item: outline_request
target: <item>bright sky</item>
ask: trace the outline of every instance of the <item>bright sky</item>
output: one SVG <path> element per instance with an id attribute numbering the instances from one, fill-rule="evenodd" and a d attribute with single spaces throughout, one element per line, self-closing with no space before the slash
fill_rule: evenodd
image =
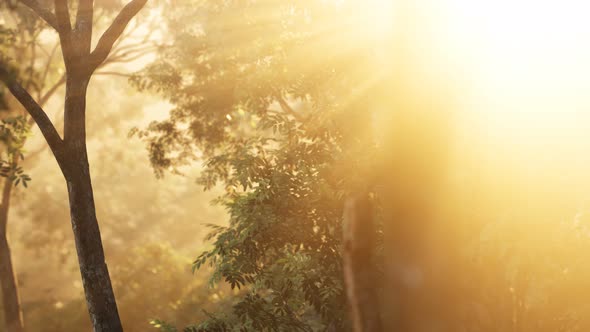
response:
<path id="1" fill-rule="evenodd" d="M 589 120 L 590 102 L 587 91 L 590 86 L 590 42 L 590 23 L 587 16 L 590 11 L 590 3 L 582 0 L 546 1 L 518 0 L 514 1 L 504 0 L 491 1 L 475 0 L 443 0 L 449 4 L 450 38 L 456 41 L 455 46 L 461 57 L 470 57 L 472 61 L 464 61 L 476 87 L 471 90 L 478 101 L 476 105 L 479 110 L 492 113 L 491 117 L 498 121 L 507 121 L 503 117 L 509 117 L 507 126 L 518 124 L 543 129 L 573 125 L 583 125 Z"/>
<path id="2" fill-rule="evenodd" d="M 459 137 L 465 148 L 474 154 L 473 163 L 478 167 L 493 168 L 499 183 L 519 185 L 544 182 L 544 189 L 570 193 L 569 197 L 590 196 L 590 92 L 590 2 L 582 0 L 549 1 L 541 0 L 405 0 L 415 11 L 418 21 L 408 20 L 419 27 L 415 43 L 423 43 L 416 57 L 430 72 L 424 77 L 435 77 L 428 89 L 454 84 L 459 97 L 460 113 L 464 122 Z"/>

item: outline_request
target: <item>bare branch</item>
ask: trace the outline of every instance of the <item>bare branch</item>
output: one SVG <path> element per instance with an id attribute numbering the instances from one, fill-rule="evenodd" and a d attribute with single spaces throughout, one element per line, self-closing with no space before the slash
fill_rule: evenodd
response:
<path id="1" fill-rule="evenodd" d="M 35 162 L 35 160 L 39 158 L 42 152 L 43 152 L 47 149 L 48 145 L 44 144 L 42 144 L 42 145 L 33 151 L 26 153 L 26 157 L 22 162 L 21 160 L 21 165 L 26 166 L 31 164 Z M 63 114 L 63 112 L 60 112 L 61 116 L 57 117 L 54 121 L 54 126 L 57 128 L 63 126 L 64 119 Z M 34 120 L 31 119 L 33 118 L 29 118 L 29 123 L 30 125 L 34 124 Z"/>
<path id="2" fill-rule="evenodd" d="M 41 154 L 42 153 L 47 150 L 48 145 L 44 144 L 35 150 L 28 153 L 26 153 L 26 158 L 20 163 L 22 166 L 26 166 L 30 164 L 37 159 L 38 159 Z"/>
<path id="3" fill-rule="evenodd" d="M 57 82 L 49 89 L 45 93 L 39 100 L 40 107 L 44 106 L 44 105 L 55 92 L 56 90 L 66 82 L 66 76 L 64 73 Z"/>
<path id="4" fill-rule="evenodd" d="M 41 96 L 38 98 L 39 102 L 38 103 L 40 107 L 44 107 L 44 106 L 55 92 L 56 92 L 59 87 L 66 83 L 66 77 L 65 73 L 64 73 L 57 82 L 55 82 L 51 88 Z M 35 120 L 31 117 L 28 118 L 28 124 L 32 126 L 35 122 Z"/>
<path id="5" fill-rule="evenodd" d="M 115 47 L 110 54 L 109 58 L 116 56 L 129 54 L 135 52 L 143 52 L 156 49 L 159 45 L 155 42 L 145 41 L 119 46 L 115 46 Z"/>
<path id="6" fill-rule="evenodd" d="M 114 71 L 97 71 L 99 72 L 95 72 L 94 75 L 107 75 L 124 77 L 128 78 L 132 76 L 131 74 L 127 73 L 118 72 Z"/>
<path id="7" fill-rule="evenodd" d="M 150 21 L 145 24 L 140 24 L 138 19 L 130 28 L 129 26 L 119 38 L 114 45 L 114 49 L 120 50 L 123 47 L 117 47 L 120 45 L 127 39 L 129 39 L 140 27 L 144 26 L 153 26 L 155 20 L 153 17 Z M 148 40 L 153 36 L 155 29 L 148 29 L 148 32 L 144 34 L 142 40 L 131 45 L 141 45 L 149 43 L 155 45 L 157 44 L 153 41 L 151 42 Z"/>
<path id="8" fill-rule="evenodd" d="M 42 7 L 36 0 L 18 0 L 23 4 L 28 7 L 33 11 L 47 23 L 56 30 L 58 30 L 57 18 L 51 11 L 47 9 Z"/>
<path id="9" fill-rule="evenodd" d="M 43 144 L 32 152 L 26 153 L 26 157 L 21 163 L 23 166 L 28 165 L 34 162 L 41 154 L 41 153 L 47 149 L 48 145 Z M 57 117 L 53 121 L 55 127 L 58 128 L 62 127 L 64 123 L 64 112 L 59 112 Z M 30 118 L 29 117 L 28 122 L 29 126 L 35 124 L 34 119 Z M 49 95 L 46 92 L 45 96 Z M 63 109 L 63 103 L 61 107 Z"/>
<path id="10" fill-rule="evenodd" d="M 48 57 L 40 82 L 41 82 L 41 86 L 39 92 L 39 98 L 37 99 L 41 99 L 41 89 L 45 88 L 45 84 L 49 71 L 50 71 L 52 62 L 56 52 L 59 46 L 59 43 L 56 43 L 52 49 L 52 50 Z M 43 103 L 41 103 L 41 106 L 43 106 Z"/>
<path id="11" fill-rule="evenodd" d="M 0 64 L 0 80 L 3 81 L 9 90 L 13 95 L 22 105 L 36 122 L 51 149 L 57 158 L 61 153 L 63 142 L 58 132 L 45 112 L 31 96 L 16 80 L 6 69 L 5 64 Z"/>
<path id="12" fill-rule="evenodd" d="M 304 122 L 305 120 L 303 116 L 295 111 L 286 101 L 284 98 L 279 96 L 278 98 L 277 96 L 277 100 L 282 110 L 287 113 L 291 115 L 297 120 L 301 122 Z"/>
<path id="13" fill-rule="evenodd" d="M 50 56 L 50 51 L 49 51 L 46 49 L 44 44 L 39 42 L 37 42 L 39 48 L 43 53 L 44 55 L 49 56 Z"/>
<path id="14" fill-rule="evenodd" d="M 125 52 L 121 54 L 115 54 L 114 56 L 110 56 L 102 63 L 105 64 L 127 62 L 131 62 L 141 58 L 150 52 L 158 49 L 157 45 L 152 47 L 147 47 L 128 52 Z"/>
<path id="15" fill-rule="evenodd" d="M 95 49 L 91 54 L 90 57 L 91 66 L 95 69 L 107 58 L 114 44 L 123 32 L 130 21 L 146 4 L 148 0 L 133 0 L 127 4 L 117 16 L 109 28 L 104 33 L 99 40 Z"/>
<path id="16" fill-rule="evenodd" d="M 138 22 L 136 20 L 135 24 L 130 24 L 124 31 L 118 39 L 114 44 L 113 48 L 115 48 L 127 39 L 139 28 L 140 24 L 136 23 Z"/>

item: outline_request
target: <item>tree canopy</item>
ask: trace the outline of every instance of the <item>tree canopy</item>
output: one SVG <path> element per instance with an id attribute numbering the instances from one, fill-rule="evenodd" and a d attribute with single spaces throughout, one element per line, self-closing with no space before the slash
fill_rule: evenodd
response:
<path id="1" fill-rule="evenodd" d="M 208 3 L 189 11 L 185 9 L 166 12 L 173 39 L 157 60 L 131 80 L 139 88 L 159 92 L 175 105 L 168 119 L 152 123 L 138 134 L 147 144 L 151 162 L 158 176 L 166 171 L 179 172 L 199 159 L 204 165 L 198 182 L 207 189 L 222 186 L 226 192 L 217 201 L 228 209 L 230 220 L 228 227 L 214 226 L 210 236 L 214 247 L 198 256 L 195 269 L 210 263 L 215 269 L 211 282 L 227 282 L 233 287 L 246 289 L 232 313 L 212 314 L 210 320 L 195 328 L 200 331 L 240 329 L 293 331 L 298 330 L 334 329 L 340 331 L 348 329 L 341 261 L 342 205 L 345 197 L 363 186 L 376 143 L 366 132 L 370 124 L 370 110 L 367 97 L 361 96 L 359 89 L 371 90 L 371 78 L 360 74 L 360 70 L 371 70 L 367 56 L 377 51 L 369 48 L 331 49 L 319 43 L 340 43 L 347 35 L 346 27 L 332 27 L 343 31 L 323 39 L 323 32 L 333 21 L 328 13 L 351 10 L 331 3 L 288 1 L 279 3 L 266 1 L 220 3 Z M 220 22 L 236 22 L 237 26 L 230 28 Z M 359 79 L 367 85 L 359 87 Z"/>

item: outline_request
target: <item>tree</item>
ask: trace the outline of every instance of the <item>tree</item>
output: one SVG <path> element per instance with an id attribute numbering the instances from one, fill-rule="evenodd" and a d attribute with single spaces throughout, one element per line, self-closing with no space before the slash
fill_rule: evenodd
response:
<path id="1" fill-rule="evenodd" d="M 191 275 L 190 264 L 194 253 L 206 248 L 204 244 L 194 243 L 208 232 L 202 223 L 222 224 L 226 217 L 222 208 L 208 205 L 220 191 L 204 192 L 181 176 L 169 176 L 164 179 L 155 179 L 141 141 L 128 140 L 127 134 L 130 129 L 158 110 L 155 105 L 163 103 L 158 97 L 139 93 L 129 86 L 125 77 L 96 76 L 88 95 L 88 144 L 94 194 L 104 247 L 119 312 L 125 331 L 150 331 L 149 320 L 158 318 L 184 325 L 204 317 L 200 310 L 217 311 L 223 299 L 231 301 L 233 292 L 228 287 L 209 290 L 207 279 L 211 272 L 204 270 L 197 276 Z M 64 331 L 92 331 L 85 307 L 83 291 L 76 260 L 74 242 L 68 223 L 67 191 L 62 190 L 62 179 L 50 153 L 46 151 L 31 165 L 26 168 L 33 181 L 27 190 L 16 190 L 11 209 L 13 254 L 19 276 L 24 317 L 28 330 L 53 332 Z M 144 247 L 159 247 L 165 244 L 185 259 L 172 261 L 168 256 L 147 255 Z M 42 137 L 35 137 L 30 143 L 31 149 L 40 143 Z M 184 289 L 185 296 L 177 297 L 175 289 Z M 186 175 L 192 177 L 198 174 L 196 170 Z M 52 105 L 60 106 L 58 98 Z M 154 275 L 153 268 L 159 271 Z M 127 110 L 123 115 L 121 108 Z"/>
<path id="2" fill-rule="evenodd" d="M 59 90 L 65 84 L 65 75 L 60 72 L 63 68 L 56 56 L 59 42 L 52 38 L 41 38 L 42 33 L 49 27 L 25 6 L 16 4 L 6 8 L 0 7 L 2 16 L 7 28 L 2 27 L 2 54 L 21 60 L 13 69 L 26 77 L 25 89 L 33 91 L 40 106 L 44 106 Z M 3 230 L 2 234 L 2 272 L 0 282 L 4 289 L 4 304 L 6 321 L 9 330 L 22 330 L 23 325 L 16 278 L 16 273 L 13 269 L 6 229 L 9 222 L 10 203 L 14 185 L 20 182 L 26 187 L 28 177 L 14 177 L 7 173 L 1 173 L 9 177 L 3 184 L 2 197 L 4 203 L 0 205 L 0 224 Z M 34 125 L 34 121 L 25 110 L 21 109 L 16 101 L 0 87 L 1 103 L 5 108 L 3 117 L 7 120 L 14 119 L 10 124 L 23 124 L 19 127 L 13 127 L 5 129 L 19 129 L 18 131 L 10 130 L 3 136 L 3 142 L 7 149 L 6 159 L 10 161 L 10 168 L 22 172 L 22 167 L 30 167 L 32 163 L 47 146 L 36 148 L 31 151 L 24 149 L 25 144 L 29 141 L 28 128 Z M 130 32 L 121 36 L 108 58 L 99 66 L 102 68 L 109 64 L 124 63 L 138 58 L 153 50 L 154 44 L 149 39 L 154 30 L 147 21 L 134 26 Z M 130 41 L 131 33 L 140 26 L 148 27 L 149 31 L 138 42 Z M 99 17 L 109 16 L 113 10 L 106 2 L 98 5 Z M 124 75 L 124 73 L 100 70 L 97 74 Z M 48 55 L 47 59 L 41 59 L 39 53 Z M 20 159 L 26 156 L 26 160 Z"/>
<path id="3" fill-rule="evenodd" d="M 4 189 L 2 193 L 2 201 L 0 207 L 0 285 L 2 288 L 2 303 L 4 307 L 4 311 L 5 323 L 7 331 L 11 331 L 22 332 L 24 328 L 15 273 L 11 257 L 11 253 L 7 238 L 8 207 L 10 203 L 10 192 L 14 183 L 18 184 L 20 181 L 25 187 L 30 179 L 17 164 L 22 156 L 22 145 L 24 138 L 28 133 L 29 125 L 24 117 L 2 119 L 0 126 L 1 139 L 3 146 L 2 154 L 5 159 L 0 160 L 1 169 L 0 172 L 5 179 Z"/>
<path id="4" fill-rule="evenodd" d="M 71 219 L 75 238 L 78 257 L 88 308 L 95 331 L 122 331 L 110 279 L 105 261 L 95 209 L 86 148 L 85 100 L 88 83 L 94 71 L 103 64 L 129 22 L 145 4 L 148 0 L 135 0 L 126 5 L 100 39 L 95 49 L 91 51 L 94 5 L 92 0 L 81 0 L 78 4 L 75 24 L 72 28 L 67 0 L 55 0 L 55 14 L 36 1 L 23 0 L 22 3 L 30 8 L 58 33 L 66 70 L 65 80 L 66 92 L 64 111 L 64 137 L 62 138 L 43 109 L 23 87 L 19 78 L 11 71 L 9 62 L 4 53 L 0 69 L 0 78 L 14 96 L 24 107 L 41 130 L 62 171 L 68 187 Z"/>
<path id="5" fill-rule="evenodd" d="M 368 194 L 361 193 L 346 200 L 343 219 L 343 249 L 344 273 L 348 300 L 351 310 L 351 320 L 356 332 L 378 332 L 383 331 L 379 307 L 379 299 L 375 283 L 378 279 L 378 272 L 375 266 L 375 247 L 376 229 L 373 208 Z"/>
<path id="6" fill-rule="evenodd" d="M 306 280 L 316 274 L 327 278 L 313 281 L 317 292 L 337 288 L 321 282 L 333 276 L 338 288 L 342 286 L 340 266 L 330 270 L 331 263 L 339 264 L 342 244 L 327 228 L 338 228 L 343 196 L 359 187 L 340 182 L 356 177 L 370 184 L 379 183 L 386 262 L 384 269 L 388 287 L 377 292 L 386 300 L 383 306 L 372 304 L 368 311 L 384 311 L 385 331 L 533 330 L 564 331 L 584 330 L 583 307 L 571 306 L 572 298 L 584 299 L 586 274 L 579 244 L 588 242 L 588 224 L 581 223 L 570 239 L 553 246 L 558 228 L 539 238 L 540 220 L 560 220 L 563 190 L 545 196 L 545 175 L 533 178 L 540 183 L 514 181 L 513 174 L 503 168 L 498 176 L 475 180 L 470 167 L 457 140 L 470 140 L 455 129 L 456 103 L 469 89 L 458 89 L 450 75 L 465 74 L 447 61 L 454 56 L 438 43 L 441 31 L 429 1 L 396 1 L 395 22 L 400 24 L 385 53 L 394 65 L 379 68 L 387 77 L 379 89 L 369 90 L 387 111 L 375 120 L 383 129 L 377 182 L 361 171 L 336 172 L 334 164 L 369 165 L 357 155 L 341 158 L 344 151 L 367 152 L 349 148 L 361 132 L 341 102 L 364 92 L 362 81 L 349 72 L 360 56 L 341 67 L 336 66 L 342 54 L 331 58 L 335 49 L 341 52 L 355 39 L 343 37 L 335 44 L 306 29 L 318 22 L 317 12 L 302 2 L 231 1 L 170 16 L 179 32 L 172 47 L 136 81 L 139 86 L 158 90 L 176 106 L 168 120 L 154 123 L 142 133 L 158 175 L 166 170 L 179 171 L 201 156 L 206 162 L 203 184 L 221 183 L 228 191 L 221 201 L 231 213 L 229 227 L 215 229 L 213 249 L 199 258 L 196 265 L 210 263 L 216 268 L 217 278 L 244 289 L 232 312 L 219 314 L 186 331 L 269 330 L 330 329 L 330 318 L 313 316 L 309 302 L 332 309 L 331 314 L 341 314 L 344 306 L 331 306 L 334 297 L 305 298 Z M 534 233 L 535 241 L 523 241 L 527 236 L 516 236 L 513 224 L 499 232 L 498 248 L 479 249 L 490 244 L 481 239 L 483 219 L 502 219 L 515 208 L 528 225 L 523 233 Z M 323 244 L 336 253 L 329 257 L 320 257 Z M 341 114 L 349 127 L 332 126 Z M 330 138 L 311 136 L 314 126 Z M 524 248 L 506 253 L 506 249 L 515 244 Z M 364 111 L 374 106 L 361 98 Z M 196 21 L 197 27 L 184 20 L 183 14 Z M 565 248 L 573 251 L 563 256 L 555 253 Z M 344 16 L 339 10 L 330 11 L 332 17 Z M 341 26 L 324 25 L 331 33 Z M 296 19 L 302 6 L 302 20 Z M 485 182 L 499 181 L 497 187 Z M 195 146 L 201 150 L 193 157 Z"/>
<path id="7" fill-rule="evenodd" d="M 359 33 L 333 18 L 347 15 L 359 8 L 349 2 L 343 4 L 314 1 L 231 1 L 224 3 L 206 2 L 195 9 L 189 1 L 166 14 L 172 45 L 162 52 L 161 58 L 132 80 L 139 88 L 158 91 L 175 105 L 168 120 L 153 123 L 138 134 L 146 143 L 156 174 L 162 176 L 166 171 L 179 172 L 196 161 L 205 160 L 205 167 L 198 181 L 206 188 L 222 185 L 226 193 L 217 201 L 227 208 L 231 218 L 227 227 L 214 226 L 210 237 L 214 246 L 195 260 L 195 269 L 210 263 L 215 268 L 212 283 L 227 282 L 234 288 L 242 290 L 231 312 L 211 313 L 210 319 L 189 329 L 193 331 L 237 331 L 243 329 L 262 331 L 346 331 L 350 329 L 345 295 L 341 255 L 342 213 L 345 197 L 355 192 L 373 190 L 364 181 L 372 164 L 375 142 L 370 129 L 371 103 L 366 94 L 378 80 L 378 75 L 367 77 L 365 73 L 377 73 L 374 54 L 375 46 L 370 43 L 339 48 L 345 40 Z"/>
<path id="8" fill-rule="evenodd" d="M 29 89 L 34 89 L 40 104 L 44 105 L 58 88 L 63 84 L 63 78 L 52 84 L 45 84 L 49 79 L 48 74 L 53 73 L 54 65 L 53 61 L 57 44 L 38 75 L 35 70 L 37 50 L 43 49 L 38 36 L 46 28 L 19 5 L 13 8 L 3 8 L 2 16 L 6 20 L 12 21 L 12 29 L 1 27 L 3 33 L 2 42 L 3 46 L 2 54 L 9 54 L 13 57 L 23 60 L 20 69 L 26 77 L 25 86 Z M 7 174 L 7 179 L 3 182 L 2 199 L 2 204 L 0 204 L 0 255 L 2 255 L 1 265 L 0 282 L 2 289 L 6 325 L 8 331 L 22 331 L 24 327 L 18 292 L 16 276 L 13 266 L 7 236 L 8 215 L 14 183 L 18 184 L 21 180 L 13 175 L 17 174 Z M 7 94 L 0 93 L 4 121 L 11 120 L 11 124 L 20 124 L 20 126 L 12 126 L 12 131 L 3 123 L 4 133 L 2 142 L 5 147 L 5 158 L 10 161 L 8 166 L 13 170 L 22 172 L 21 163 L 25 153 L 23 147 L 27 140 L 29 129 L 32 123 L 32 119 L 21 112 Z M 22 183 L 25 187 L 30 179 L 26 177 Z M 40 151 L 37 151 L 27 155 L 33 156 Z"/>

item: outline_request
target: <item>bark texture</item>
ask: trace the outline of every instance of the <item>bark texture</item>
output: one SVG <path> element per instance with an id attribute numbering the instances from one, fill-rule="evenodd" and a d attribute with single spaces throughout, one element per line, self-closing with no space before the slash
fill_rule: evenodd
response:
<path id="1" fill-rule="evenodd" d="M 24 325 L 20 300 L 18 292 L 18 285 L 16 275 L 12 261 L 11 254 L 7 236 L 7 226 L 10 198 L 12 187 L 12 182 L 7 179 L 5 179 L 2 195 L 2 202 L 0 205 L 0 284 L 2 291 L 2 301 L 4 309 L 5 330 L 8 332 L 24 332 Z"/>
<path id="2" fill-rule="evenodd" d="M 105 332 L 109 331 L 116 332 L 123 331 L 118 312 L 102 245 L 99 227 L 95 212 L 95 208 L 90 177 L 87 160 L 79 160 L 81 168 L 69 170 L 67 177 L 67 183 L 69 198 L 72 229 L 74 234 L 79 265 L 89 313 L 95 332 Z"/>
<path id="3" fill-rule="evenodd" d="M 66 180 L 69 198 L 71 224 L 74 235 L 78 260 L 89 314 L 95 332 L 119 332 L 123 331 L 107 266 L 105 259 L 98 222 L 95 211 L 95 205 L 87 155 L 85 125 L 86 89 L 89 77 L 79 76 L 72 76 L 66 84 L 66 91 L 64 139 L 64 149 L 62 157 L 58 160 Z"/>

